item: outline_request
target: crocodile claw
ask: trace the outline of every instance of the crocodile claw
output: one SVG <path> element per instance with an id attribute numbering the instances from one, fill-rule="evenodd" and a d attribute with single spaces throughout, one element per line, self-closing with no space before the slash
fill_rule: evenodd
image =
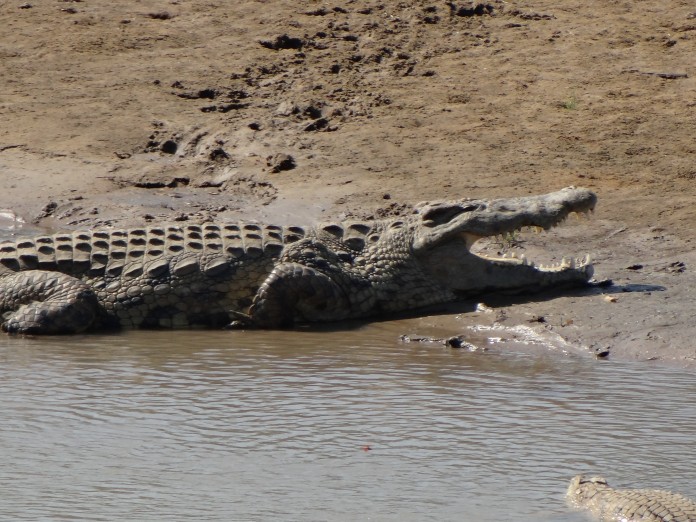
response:
<path id="1" fill-rule="evenodd" d="M 255 328 L 256 324 L 251 316 L 242 312 L 231 310 L 230 315 L 235 318 L 228 324 L 223 329 L 230 330 L 235 330 Z"/>

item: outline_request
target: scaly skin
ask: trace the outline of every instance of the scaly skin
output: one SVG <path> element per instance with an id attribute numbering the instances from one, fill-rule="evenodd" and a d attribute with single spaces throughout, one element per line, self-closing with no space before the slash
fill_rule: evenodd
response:
<path id="1" fill-rule="evenodd" d="M 342 223 L 303 227 L 248 224 L 205 224 L 65 233 L 0 243 L 0 309 L 3 330 L 16 334 L 70 333 L 107 327 L 146 328 L 220 327 L 230 323 L 263 328 L 289 327 L 296 322 L 335 321 L 411 310 L 488 290 L 533 289 L 586 283 L 592 275 L 592 266 L 587 261 L 571 261 L 543 270 L 521 259 L 488 259 L 471 253 L 469 247 L 481 237 L 510 233 L 527 226 L 548 229 L 564 220 L 570 212 L 588 212 L 594 208 L 596 196 L 588 190 L 570 187 L 547 195 L 494 200 L 461 200 L 418 204 L 412 215 L 392 220 Z"/>
<path id="2" fill-rule="evenodd" d="M 572 505 L 578 508 L 589 510 L 600 522 L 696 522 L 696 502 L 678 494 L 663 490 L 635 489 L 618 490 L 611 488 L 603 477 L 593 476 L 577 475 L 571 481 L 567 494 L 568 498 Z"/>

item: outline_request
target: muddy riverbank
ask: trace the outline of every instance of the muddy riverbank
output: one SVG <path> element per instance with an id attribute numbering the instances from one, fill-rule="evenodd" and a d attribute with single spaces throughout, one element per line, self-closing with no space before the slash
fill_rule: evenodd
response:
<path id="1" fill-rule="evenodd" d="M 2 73 L 0 80 L 0 224 L 5 234 L 43 229 L 70 228 L 213 219 L 292 222 L 393 215 L 424 199 L 509 196 L 548 192 L 571 184 L 593 188 L 601 199 L 594 217 L 539 236 L 521 236 L 514 247 L 542 263 L 591 252 L 598 280 L 611 279 L 614 285 L 582 293 L 535 297 L 519 302 L 487 299 L 494 312 L 471 312 L 484 318 L 550 330 L 589 354 L 609 351 L 609 358 L 671 361 L 696 365 L 691 297 L 696 286 L 693 228 L 695 222 L 696 136 L 696 11 L 688 2 L 670 1 L 654 6 L 576 2 L 382 2 L 362 0 L 326 3 L 242 1 L 231 3 L 147 1 L 107 4 L 55 1 L 7 5 L 0 14 Z"/>

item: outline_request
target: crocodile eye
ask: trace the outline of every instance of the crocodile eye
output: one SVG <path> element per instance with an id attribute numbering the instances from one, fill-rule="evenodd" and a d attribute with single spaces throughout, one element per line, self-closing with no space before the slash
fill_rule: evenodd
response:
<path id="1" fill-rule="evenodd" d="M 422 218 L 426 225 L 431 226 L 441 225 L 450 221 L 461 214 L 474 211 L 478 209 L 480 205 L 472 204 L 455 204 L 446 206 L 440 205 L 431 207 L 422 214 Z"/>

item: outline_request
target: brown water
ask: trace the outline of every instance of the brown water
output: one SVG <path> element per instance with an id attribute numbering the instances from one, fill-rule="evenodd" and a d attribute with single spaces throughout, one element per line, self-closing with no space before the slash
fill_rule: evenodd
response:
<path id="1" fill-rule="evenodd" d="M 586 519 L 565 507 L 564 494 L 570 477 L 578 472 L 601 471 L 616 485 L 672 488 L 696 498 L 696 376 L 691 372 L 644 364 L 619 364 L 566 354 L 537 345 L 518 350 L 496 343 L 487 351 L 474 353 L 430 344 L 400 343 L 397 335 L 416 323 L 378 323 L 335 332 L 128 332 L 120 334 L 34 339 L 0 337 L 0 520 L 162 520 L 443 521 L 456 520 L 577 521 Z"/>

